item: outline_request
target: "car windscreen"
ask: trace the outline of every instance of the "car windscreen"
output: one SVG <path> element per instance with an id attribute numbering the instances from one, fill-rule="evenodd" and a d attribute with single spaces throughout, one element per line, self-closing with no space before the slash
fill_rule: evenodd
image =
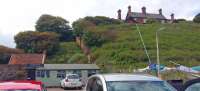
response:
<path id="1" fill-rule="evenodd" d="M 79 79 L 79 76 L 77 75 L 70 75 L 69 74 L 68 79 Z"/>
<path id="2" fill-rule="evenodd" d="M 107 85 L 107 90 L 110 91 L 178 91 L 166 82 L 162 81 L 111 81 L 106 83 Z"/>

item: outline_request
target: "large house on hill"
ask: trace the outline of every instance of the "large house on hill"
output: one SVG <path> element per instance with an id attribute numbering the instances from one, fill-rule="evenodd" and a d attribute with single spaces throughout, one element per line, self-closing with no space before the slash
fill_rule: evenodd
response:
<path id="1" fill-rule="evenodd" d="M 175 19 L 174 20 L 174 15 L 172 12 L 171 17 L 171 19 L 167 19 L 164 15 L 163 16 L 162 9 L 159 9 L 158 14 L 152 13 L 147 13 L 146 11 L 146 7 L 142 7 L 142 12 L 132 12 L 131 7 L 132 6 L 128 6 L 128 10 L 127 15 L 125 19 L 125 22 L 130 23 L 136 23 L 143 24 L 147 23 L 147 20 L 150 19 L 154 19 L 160 22 L 161 23 L 165 23 L 169 22 L 173 23 Z M 122 19 L 121 16 L 121 11 L 119 8 L 118 13 L 118 19 L 122 20 L 120 19 Z"/>

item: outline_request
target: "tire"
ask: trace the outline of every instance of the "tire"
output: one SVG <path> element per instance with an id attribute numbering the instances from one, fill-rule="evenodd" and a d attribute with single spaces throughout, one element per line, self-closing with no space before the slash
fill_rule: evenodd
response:
<path id="1" fill-rule="evenodd" d="M 66 87 L 62 88 L 65 90 L 68 90 L 68 88 Z"/>
<path id="2" fill-rule="evenodd" d="M 82 87 L 78 87 L 78 90 L 82 90 Z"/>
<path id="3" fill-rule="evenodd" d="M 63 88 L 61 82 L 60 84 L 60 88 Z"/>

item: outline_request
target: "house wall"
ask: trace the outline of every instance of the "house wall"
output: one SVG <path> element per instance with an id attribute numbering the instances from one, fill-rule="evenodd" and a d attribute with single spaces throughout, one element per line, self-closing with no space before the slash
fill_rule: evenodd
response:
<path id="1" fill-rule="evenodd" d="M 144 22 L 144 18 L 137 18 L 136 22 L 137 21 L 139 23 L 143 24 Z"/>
<path id="2" fill-rule="evenodd" d="M 138 23 L 142 24 L 146 22 L 147 21 L 143 18 L 131 18 L 127 20 L 125 21 L 132 24 L 137 23 Z"/>
<path id="3" fill-rule="evenodd" d="M 58 70 L 49 70 L 49 77 L 44 76 L 46 77 L 37 77 L 37 71 L 39 71 L 38 69 L 36 72 L 36 80 L 42 81 L 47 87 L 60 87 L 60 81 L 64 78 L 58 78 L 57 76 Z M 83 81 L 85 84 L 87 81 L 89 70 L 80 70 L 82 82 Z M 66 74 L 74 73 L 74 70 L 65 70 Z M 97 74 L 98 72 L 98 70 L 94 70 L 96 71 Z"/>
<path id="4" fill-rule="evenodd" d="M 27 73 L 26 69 L 24 65 L 0 65 L 0 80 L 26 80 L 27 78 Z"/>

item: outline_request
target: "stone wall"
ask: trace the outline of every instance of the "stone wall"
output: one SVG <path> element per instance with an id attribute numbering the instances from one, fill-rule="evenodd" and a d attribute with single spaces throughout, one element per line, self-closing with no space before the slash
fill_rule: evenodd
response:
<path id="1" fill-rule="evenodd" d="M 0 65 L 0 78 L 1 82 L 3 80 L 23 80 L 27 78 L 27 73 L 25 69 L 25 66 L 21 65 Z"/>

